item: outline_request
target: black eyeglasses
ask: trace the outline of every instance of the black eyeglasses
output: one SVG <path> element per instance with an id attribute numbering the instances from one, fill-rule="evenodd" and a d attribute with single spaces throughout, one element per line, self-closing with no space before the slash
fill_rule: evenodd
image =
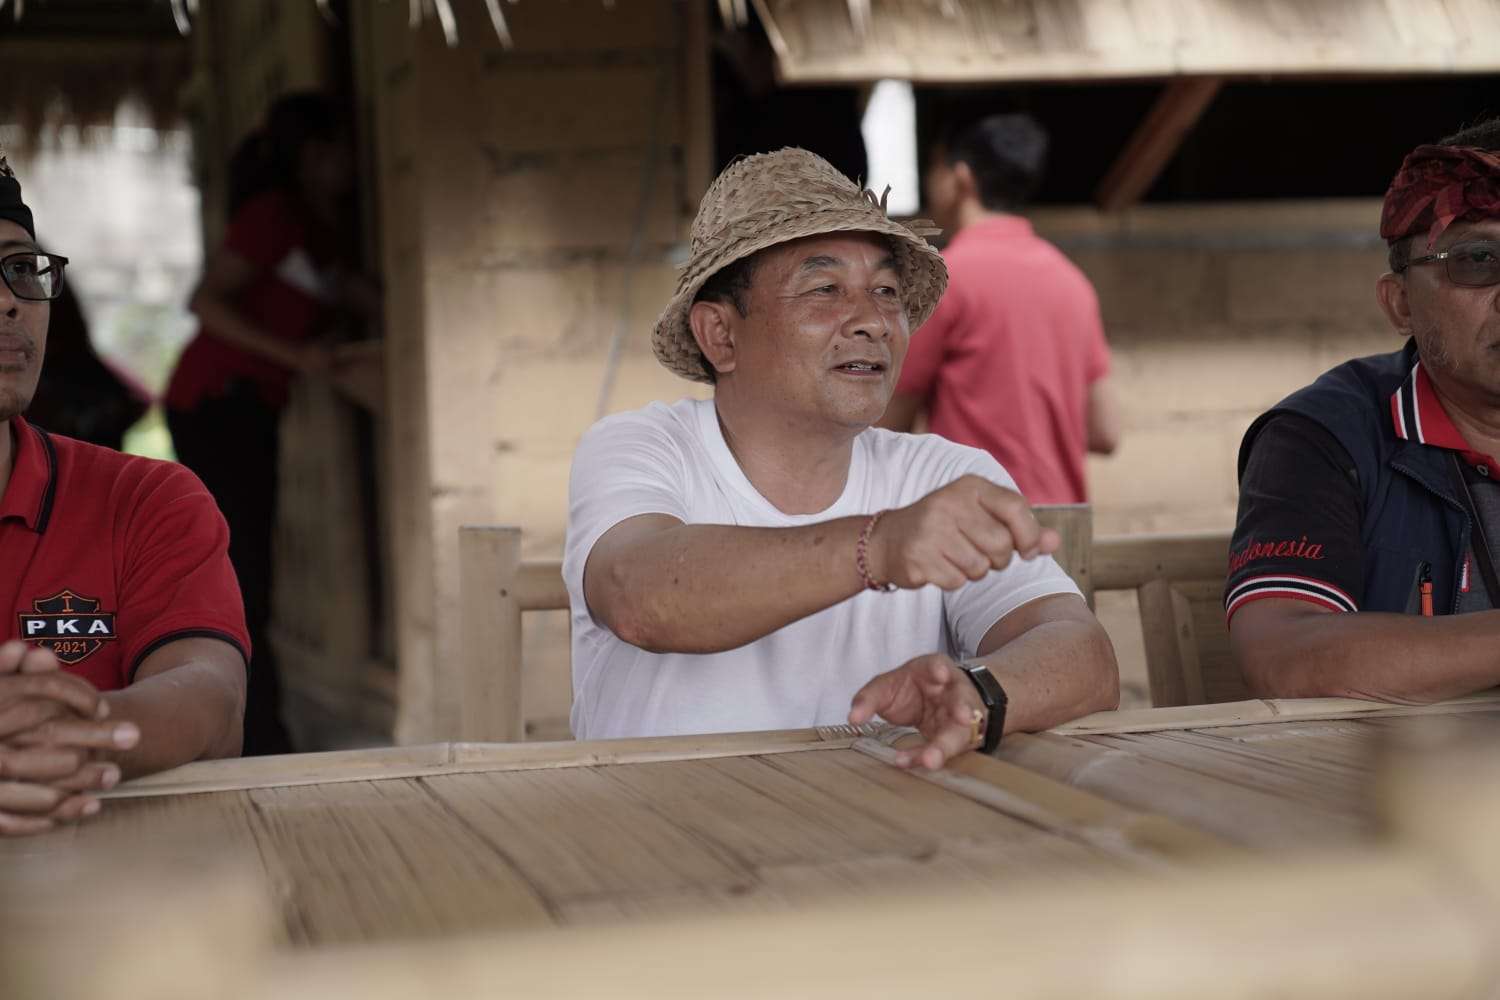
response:
<path id="1" fill-rule="evenodd" d="M 59 255 L 26 251 L 0 257 L 0 277 L 16 298 L 25 300 L 38 301 L 56 300 L 62 292 L 67 258 Z"/>
<path id="2" fill-rule="evenodd" d="M 1458 286 L 1479 287 L 1500 284 L 1500 241 L 1477 241 L 1458 244 L 1444 251 L 1409 260 L 1406 266 L 1439 261 L 1444 262 L 1449 280 Z"/>

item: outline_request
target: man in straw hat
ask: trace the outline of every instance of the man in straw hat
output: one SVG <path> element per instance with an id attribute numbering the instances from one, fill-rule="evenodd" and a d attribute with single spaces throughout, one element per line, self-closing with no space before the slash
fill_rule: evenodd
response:
<path id="1" fill-rule="evenodd" d="M 1436 701 L 1500 685 L 1500 615 L 1495 563 L 1500 554 L 1500 363 L 1500 118 L 1409 153 L 1386 194 L 1380 232 L 1389 244 L 1389 271 L 1376 282 L 1378 302 L 1394 330 L 1408 340 L 1400 351 L 1344 363 L 1277 405 L 1249 428 L 1240 453 L 1241 498 L 1226 594 L 1233 648 L 1250 686 L 1265 697 L 1350 696 L 1407 703 Z"/>
<path id="2" fill-rule="evenodd" d="M 178 465 L 130 456 L 45 432 L 22 418 L 39 381 L 52 303 L 62 291 L 67 259 L 43 250 L 13 173 L 0 152 L 0 568 L 0 834 L 30 834 L 95 813 L 101 804 L 93 795 L 125 777 L 206 757 L 230 756 L 239 753 L 247 642 L 240 596 L 227 555 L 228 531 L 211 498 L 193 475 Z"/>
<path id="3" fill-rule="evenodd" d="M 1003 732 L 1044 728 L 1118 703 L 1118 678 L 1111 644 L 1073 584 L 1049 556 L 1060 539 L 1040 527 L 1005 471 L 985 453 L 945 441 L 871 429 L 889 402 L 911 333 L 931 314 L 947 282 L 942 258 L 915 231 L 890 220 L 876 199 L 811 152 L 787 149 L 734 162 L 709 188 L 692 229 L 692 257 L 654 332 L 656 357 L 682 377 L 714 386 L 713 399 L 661 404 L 604 419 L 586 434 L 574 459 L 564 571 L 573 606 L 574 731 L 579 738 L 786 728 L 883 719 L 920 727 L 928 742 L 902 760 L 931 767 L 972 746 L 994 746 Z"/>

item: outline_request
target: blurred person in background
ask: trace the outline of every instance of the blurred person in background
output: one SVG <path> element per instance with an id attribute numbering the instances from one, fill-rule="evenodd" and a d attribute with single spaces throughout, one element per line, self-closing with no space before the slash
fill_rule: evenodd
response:
<path id="1" fill-rule="evenodd" d="M 28 416 L 35 424 L 55 433 L 120 451 L 126 432 L 145 415 L 154 401 L 149 391 L 129 375 L 99 355 L 92 344 L 87 323 L 78 298 L 69 285 L 63 285 L 59 297 L 52 301 L 47 357 Z"/>
<path id="2" fill-rule="evenodd" d="M 930 431 L 955 442 L 986 450 L 1011 473 L 1021 491 L 1033 504 L 1078 503 L 1086 501 L 1085 454 L 1112 454 L 1120 442 L 1119 404 L 1109 379 L 1110 357 L 1094 289 L 1082 272 L 1050 243 L 1039 237 L 1020 211 L 1040 183 L 1048 145 L 1046 133 L 1028 114 L 988 116 L 935 147 L 926 179 L 927 202 L 936 222 L 953 236 L 944 253 L 951 277 L 947 293 L 919 337 L 914 337 L 891 404 L 879 426 L 910 432 L 925 409 Z"/>
<path id="3" fill-rule="evenodd" d="M 167 420 L 179 460 L 199 475 L 217 500 L 231 528 L 230 554 L 242 588 L 253 648 L 245 726 L 245 755 L 290 752 L 291 744 L 281 719 L 278 671 L 267 632 L 271 614 L 272 551 L 276 514 L 280 416 L 296 376 L 330 377 L 340 363 L 333 335 L 355 313 L 373 313 L 377 293 L 355 270 L 353 168 L 348 122 L 336 102 L 319 93 L 295 93 L 279 99 L 269 110 L 264 128 L 249 138 L 234 155 L 230 172 L 230 220 L 223 244 L 211 257 L 189 305 L 201 324 L 174 371 L 165 396 Z"/>

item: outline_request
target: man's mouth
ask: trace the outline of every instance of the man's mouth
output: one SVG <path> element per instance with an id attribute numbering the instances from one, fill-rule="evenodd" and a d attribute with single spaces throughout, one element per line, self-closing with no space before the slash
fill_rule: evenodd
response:
<path id="1" fill-rule="evenodd" d="M 24 368 L 30 364 L 34 349 L 29 339 L 14 335 L 0 334 L 0 369 L 13 369 Z"/>
<path id="2" fill-rule="evenodd" d="M 852 360 L 835 367 L 835 371 L 862 376 L 869 376 L 882 374 L 886 369 L 886 364 L 876 361 Z"/>

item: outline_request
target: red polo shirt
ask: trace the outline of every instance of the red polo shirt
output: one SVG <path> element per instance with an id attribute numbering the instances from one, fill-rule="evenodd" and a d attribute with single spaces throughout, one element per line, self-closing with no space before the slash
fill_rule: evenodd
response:
<path id="1" fill-rule="evenodd" d="M 9 422 L 16 449 L 11 476 L 0 503 L 0 641 L 19 637 L 55 650 L 66 671 L 81 676 L 103 691 L 127 687 L 141 661 L 161 645 L 179 638 L 208 636 L 229 642 L 246 655 L 249 649 L 241 595 L 227 554 L 228 529 L 211 496 L 193 474 L 180 465 L 141 458 L 43 432 L 18 417 Z"/>
<path id="2" fill-rule="evenodd" d="M 1110 358 L 1094 289 L 1083 273 L 1021 217 L 1002 216 L 971 225 L 957 233 L 944 253 L 950 276 L 948 288 L 932 318 L 912 337 L 896 391 L 928 399 L 929 430 L 951 440 L 988 451 L 1011 473 L 1024 495 L 1033 503 L 1086 502 L 1087 407 L 1089 385 L 1109 372 Z"/>

